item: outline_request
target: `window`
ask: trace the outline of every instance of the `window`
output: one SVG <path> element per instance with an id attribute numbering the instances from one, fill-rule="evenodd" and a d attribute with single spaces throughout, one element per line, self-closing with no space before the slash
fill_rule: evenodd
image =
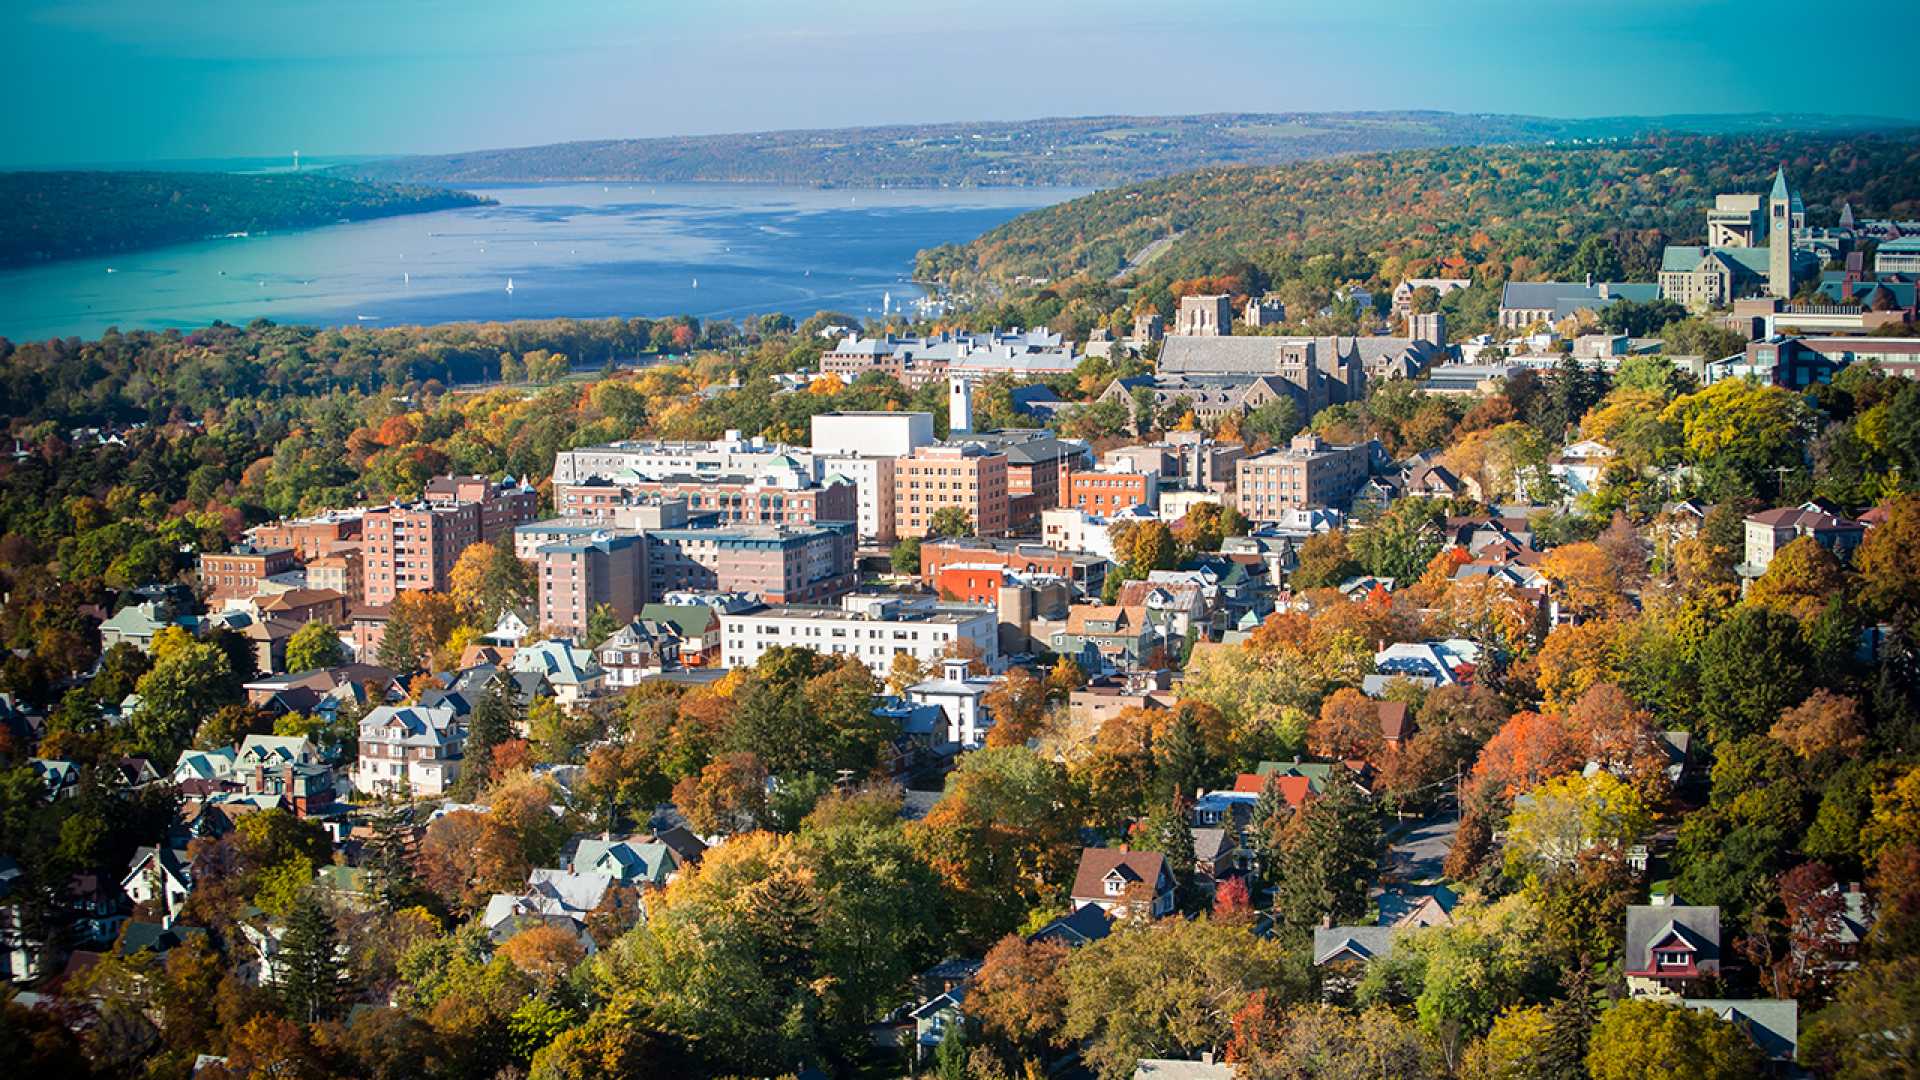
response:
<path id="1" fill-rule="evenodd" d="M 1685 950 L 1658 950 L 1656 954 L 1656 966 L 1662 969 L 1688 967 L 1691 963 L 1691 955 Z"/>

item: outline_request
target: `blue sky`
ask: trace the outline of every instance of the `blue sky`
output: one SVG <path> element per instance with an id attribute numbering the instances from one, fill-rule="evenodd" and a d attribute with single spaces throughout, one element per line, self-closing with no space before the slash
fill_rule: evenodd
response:
<path id="1" fill-rule="evenodd" d="M 1418 108 L 1572 116 L 1667 112 L 1847 111 L 1866 103 L 1912 112 L 1899 63 L 1849 64 L 1843 72 L 1759 60 L 1784 27 L 1807 24 L 1805 1 L 1574 0 L 1314 0 L 1024 0 L 680 0 L 5 0 L 0 3 L 0 55 L 15 95 L 0 117 L 0 165 L 65 164 L 255 155 L 432 152 L 580 139 L 882 123 L 1098 114 Z"/>

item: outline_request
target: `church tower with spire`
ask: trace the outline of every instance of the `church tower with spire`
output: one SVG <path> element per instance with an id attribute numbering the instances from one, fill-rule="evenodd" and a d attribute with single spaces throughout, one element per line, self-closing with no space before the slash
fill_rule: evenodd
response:
<path id="1" fill-rule="evenodd" d="M 1782 166 L 1777 171 L 1768 201 L 1768 239 L 1769 251 L 1768 294 L 1776 298 L 1787 299 L 1793 295 L 1794 285 L 1792 278 L 1792 248 L 1794 227 L 1793 200 Z"/>

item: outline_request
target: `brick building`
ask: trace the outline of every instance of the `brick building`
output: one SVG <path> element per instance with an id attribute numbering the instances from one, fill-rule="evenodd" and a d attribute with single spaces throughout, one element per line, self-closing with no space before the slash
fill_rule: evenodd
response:
<path id="1" fill-rule="evenodd" d="M 1288 510 L 1305 507 L 1344 506 L 1368 479 L 1372 448 L 1371 442 L 1339 447 L 1310 434 L 1297 435 L 1288 446 L 1238 461 L 1236 481 L 1236 504 L 1239 512 L 1251 522 L 1280 521 Z"/>
<path id="2" fill-rule="evenodd" d="M 595 477 L 579 483 L 555 486 L 555 502 L 561 517 L 612 521 L 622 508 L 637 503 L 684 500 L 691 513 L 714 513 L 725 524 L 811 525 L 817 522 L 856 522 L 859 518 L 859 494 L 855 482 L 840 480 L 823 484 L 812 483 L 810 469 L 791 459 L 775 459 L 780 465 L 758 476 L 737 475 L 708 477 L 688 475 L 653 478 L 628 475 L 613 479 Z"/>
<path id="3" fill-rule="evenodd" d="M 1104 559 L 1082 553 L 1056 550 L 1042 545 L 969 538 L 929 541 L 921 547 L 921 577 L 931 587 L 939 587 L 941 573 L 950 567 L 965 566 L 978 568 L 995 567 L 1023 576 L 1039 574 L 1056 576 L 1070 583 L 1078 594 L 1097 596 L 1103 591 L 1108 563 Z"/>
<path id="4" fill-rule="evenodd" d="M 475 503 L 428 504 L 422 503 L 390 505 L 369 510 L 364 517 L 364 604 L 385 608 L 400 591 L 412 589 L 444 591 L 449 587 L 450 571 L 462 551 L 481 539 L 481 504 Z"/>
<path id="5" fill-rule="evenodd" d="M 1068 494 L 1062 505 L 1103 516 L 1140 505 L 1157 507 L 1158 475 L 1152 472 L 1096 471 L 1070 474 Z"/>
<path id="6" fill-rule="evenodd" d="M 548 544 L 537 549 L 537 623 L 561 634 L 577 635 L 584 632 L 594 609 L 605 603 L 618 623 L 631 621 L 645 601 L 646 543 L 639 534 L 603 532 L 593 536 Z"/>
<path id="7" fill-rule="evenodd" d="M 310 560 L 306 564 L 307 580 L 309 588 L 330 590 L 342 594 L 350 607 L 365 603 L 364 557 L 356 539 L 351 546 Z"/>
<path id="8" fill-rule="evenodd" d="M 538 495 L 533 487 L 510 480 L 497 482 L 483 476 L 450 476 L 433 477 L 425 487 L 425 501 L 432 506 L 449 506 L 464 503 L 478 504 L 480 508 L 480 539 L 490 543 L 519 525 L 534 520 L 538 513 Z"/>
<path id="9" fill-rule="evenodd" d="M 754 594 L 767 604 L 824 603 L 851 591 L 858 582 L 854 567 L 855 537 L 851 523 L 834 522 L 811 526 L 739 525 L 697 529 L 666 529 L 647 532 L 647 600 L 656 603 L 672 592 L 734 592 Z"/>
<path id="10" fill-rule="evenodd" d="M 1004 535 L 1009 529 L 1008 456 L 977 444 L 920 447 L 913 455 L 899 459 L 895 481 L 896 500 L 895 529 L 900 537 L 925 537 L 929 534 L 935 514 L 944 507 L 955 506 L 963 510 L 979 536 Z"/>
<path id="11" fill-rule="evenodd" d="M 254 596 L 267 578 L 294 569 L 297 561 L 293 550 L 284 547 L 264 548 L 245 543 L 225 553 L 208 553 L 200 555 L 198 569 L 201 583 L 207 590 L 209 600 L 216 608 L 227 599 L 242 599 Z"/>
<path id="12" fill-rule="evenodd" d="M 246 532 L 250 542 L 261 549 L 285 548 L 293 551 L 298 562 L 308 563 L 356 543 L 361 537 L 362 513 L 357 510 L 326 513 L 306 518 L 281 520 L 253 527 Z"/>

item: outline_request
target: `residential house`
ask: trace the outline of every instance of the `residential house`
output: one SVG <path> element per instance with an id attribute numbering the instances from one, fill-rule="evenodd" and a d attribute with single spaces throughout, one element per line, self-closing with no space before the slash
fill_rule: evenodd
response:
<path id="1" fill-rule="evenodd" d="M 459 775 L 466 733 L 451 708 L 412 706 L 384 706 L 374 709 L 360 722 L 359 755 L 353 773 L 354 788 L 365 794 L 404 792 L 426 796 L 443 796 Z"/>
<path id="2" fill-rule="evenodd" d="M 1682 997 L 1708 980 L 1717 978 L 1721 969 L 1721 933 L 1719 907 L 1674 905 L 1669 895 L 1665 903 L 1629 906 L 1626 912 L 1624 970 L 1630 995 L 1637 997 Z"/>
<path id="3" fill-rule="evenodd" d="M 1843 562 L 1847 562 L 1864 537 L 1866 529 L 1861 523 L 1838 515 L 1818 503 L 1809 502 L 1796 507 L 1779 508 L 1750 515 L 1745 519 L 1745 557 L 1739 569 L 1743 576 L 1755 578 L 1763 574 L 1777 552 L 1798 538 L 1809 536 Z"/>
<path id="4" fill-rule="evenodd" d="M 557 638 L 518 648 L 508 662 L 508 671 L 515 673 L 537 674 L 543 677 L 552 689 L 555 698 L 562 706 L 573 707 L 598 694 L 605 684 L 606 673 L 590 650 L 577 646 L 571 638 Z"/>
<path id="5" fill-rule="evenodd" d="M 121 889 L 135 905 L 154 904 L 169 925 L 179 915 L 192 891 L 191 872 L 183 853 L 164 843 L 159 845 L 139 848 L 131 860 L 128 871 L 121 881 Z"/>
<path id="6" fill-rule="evenodd" d="M 1074 907 L 1097 906 L 1118 920 L 1131 917 L 1156 918 L 1172 913 L 1175 903 L 1174 882 L 1161 853 L 1104 848 L 1085 848 L 1082 853 L 1071 894 Z"/>
<path id="7" fill-rule="evenodd" d="M 942 661 L 941 677 L 921 681 L 907 688 L 907 700 L 918 705 L 935 705 L 943 710 L 948 724 L 945 741 L 966 748 L 977 748 L 983 744 L 985 733 L 992 725 L 992 718 L 984 705 L 984 696 L 1001 682 L 1000 678 L 973 675 L 970 670 L 970 661 L 963 658 L 947 658 Z"/>
<path id="8" fill-rule="evenodd" d="M 1320 976 L 1323 997 L 1330 1001 L 1346 1000 L 1364 976 L 1366 966 L 1376 960 L 1388 958 L 1394 952 L 1398 930 L 1391 926 L 1327 926 L 1314 928 L 1312 964 Z"/>
<path id="9" fill-rule="evenodd" d="M 676 629 L 678 661 L 688 667 L 700 667 L 718 664 L 720 660 L 720 622 L 718 613 L 714 607 L 704 603 L 648 603 L 642 607 L 639 617 L 644 620 L 669 624 Z"/>
<path id="10" fill-rule="evenodd" d="M 1073 949 L 1105 938 L 1110 934 L 1113 920 L 1097 903 L 1075 908 L 1070 914 L 1055 918 L 1028 937 L 1028 942 L 1058 941 Z"/>
<path id="11" fill-rule="evenodd" d="M 1795 1067 L 1798 1049 L 1798 1001 L 1791 999 L 1731 999 L 1686 997 L 1680 1002 L 1686 1008 L 1710 1013 L 1719 1019 L 1740 1028 L 1747 1034 L 1776 1071 L 1790 1075 L 1803 1075 Z"/>
<path id="12" fill-rule="evenodd" d="M 1378 926 L 1401 929 L 1413 929 L 1453 925 L 1452 913 L 1460 901 L 1458 895 L 1446 885 L 1394 884 L 1381 889 L 1374 897 L 1379 913 Z"/>
<path id="13" fill-rule="evenodd" d="M 1193 884 L 1203 894 L 1212 895 L 1221 880 L 1243 874 L 1245 870 L 1245 853 L 1240 849 L 1235 829 L 1215 827 L 1192 827 L 1191 832 L 1195 860 Z"/>
<path id="14" fill-rule="evenodd" d="M 1050 645 L 1056 654 L 1077 658 L 1090 652 L 1098 657 L 1102 668 L 1114 670 L 1129 670 L 1147 666 L 1146 660 L 1164 645 L 1161 636 L 1153 627 L 1143 607 L 1128 608 L 1117 605 L 1076 605 L 1070 609 L 1066 628 L 1051 635 Z"/>
<path id="15" fill-rule="evenodd" d="M 1478 644 L 1466 639 L 1453 638 L 1435 641 L 1395 643 L 1375 653 L 1376 675 L 1368 678 L 1381 680 L 1382 687 L 1394 677 L 1403 677 L 1413 682 L 1428 686 L 1463 685 L 1471 682 L 1474 671 L 1482 658 Z M 1373 689 L 1366 689 L 1371 696 Z"/>
<path id="16" fill-rule="evenodd" d="M 579 841 L 569 866 L 575 873 L 603 875 L 618 885 L 665 887 L 681 870 L 681 862 L 671 849 L 662 843 L 631 837 L 619 840 L 587 838 Z"/>
<path id="17" fill-rule="evenodd" d="M 643 677 L 679 665 L 679 633 L 672 623 L 637 618 L 613 632 L 595 651 L 597 662 L 606 674 L 605 683 L 608 688 L 621 689 L 638 685 Z"/>

